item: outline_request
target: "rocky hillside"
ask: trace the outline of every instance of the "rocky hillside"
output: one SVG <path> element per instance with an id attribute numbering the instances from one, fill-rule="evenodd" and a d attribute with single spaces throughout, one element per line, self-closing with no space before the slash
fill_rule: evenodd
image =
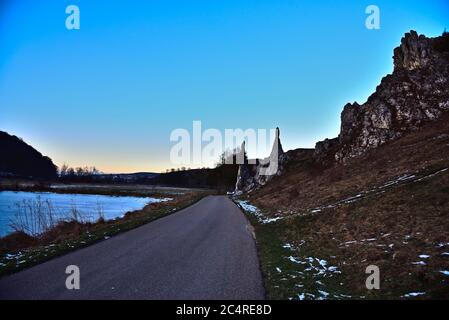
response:
<path id="1" fill-rule="evenodd" d="M 369 151 L 377 148 L 388 142 L 401 138 L 406 134 L 420 129 L 426 124 L 437 120 L 449 111 L 449 33 L 445 32 L 442 36 L 435 38 L 429 38 L 412 31 L 402 38 L 400 46 L 393 51 L 394 70 L 392 74 L 384 77 L 374 93 L 369 97 L 367 102 L 361 105 L 356 102 L 345 106 L 341 115 L 341 128 L 339 136 L 333 139 L 327 139 L 317 143 L 312 158 L 317 165 L 333 166 L 337 163 L 346 163 L 350 160 L 364 155 Z M 236 193 L 251 192 L 266 185 L 272 178 L 284 174 L 284 169 L 303 159 L 303 152 L 296 150 L 285 153 L 282 148 L 279 128 L 277 133 L 272 152 L 268 158 L 263 160 L 258 160 L 256 165 L 241 165 L 237 179 Z M 259 173 L 276 161 L 276 171 L 267 176 Z"/>
<path id="2" fill-rule="evenodd" d="M 237 199 L 253 218 L 257 242 L 269 298 L 288 299 L 344 299 L 389 298 L 402 299 L 449 298 L 449 168 L 449 34 L 431 40 L 412 31 L 406 35 L 394 52 L 394 72 L 383 79 L 376 91 L 364 105 L 349 104 L 343 109 L 340 137 L 318 143 L 315 150 L 297 150 L 288 152 L 289 156 L 282 160 L 282 171 L 263 186 L 258 186 Z M 381 290 L 367 290 L 365 269 L 370 265 L 379 266 L 381 274 Z"/>
<path id="3" fill-rule="evenodd" d="M 394 50 L 394 73 L 383 78 L 375 93 L 371 95 L 366 103 L 362 105 L 355 103 L 346 105 L 341 116 L 341 131 L 338 138 L 317 143 L 315 155 L 318 160 L 333 160 L 344 162 L 351 158 L 357 157 L 363 154 L 368 150 L 376 148 L 407 133 L 418 129 L 427 122 L 436 120 L 445 112 L 449 110 L 449 33 L 444 33 L 441 37 L 429 38 L 412 31 L 404 36 L 399 47 Z"/>
<path id="4" fill-rule="evenodd" d="M 243 196 L 239 200 L 258 208 L 260 224 L 253 221 L 269 298 L 298 299 L 429 298 L 449 298 L 449 164 L 449 113 L 418 130 L 386 144 L 344 164 L 338 163 L 328 166 L 318 164 L 311 154 L 298 161 L 290 162 L 282 175 L 275 178 L 263 187 Z M 365 270 L 368 265 L 377 265 L 381 271 L 381 290 L 367 290 L 365 286 L 366 275 Z"/>
<path id="5" fill-rule="evenodd" d="M 57 169 L 50 158 L 44 156 L 39 152 L 19 138 L 8 134 L 8 133 L 0 131 L 0 176 L 7 176 L 30 177 L 42 179 L 48 179 L 55 178 L 57 173 Z"/>

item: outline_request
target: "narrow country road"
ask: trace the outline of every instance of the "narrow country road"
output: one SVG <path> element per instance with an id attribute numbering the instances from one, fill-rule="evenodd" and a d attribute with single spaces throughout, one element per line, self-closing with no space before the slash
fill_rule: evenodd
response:
<path id="1" fill-rule="evenodd" d="M 264 292 L 255 245 L 246 219 L 243 214 L 233 202 L 224 196 L 210 196 L 186 209 L 138 228 L 23 271 L 0 279 L 0 299 L 190 299 L 264 299 Z M 68 265 L 77 265 L 80 269 L 80 290 L 68 290 L 65 286 L 66 277 L 65 270 Z"/>

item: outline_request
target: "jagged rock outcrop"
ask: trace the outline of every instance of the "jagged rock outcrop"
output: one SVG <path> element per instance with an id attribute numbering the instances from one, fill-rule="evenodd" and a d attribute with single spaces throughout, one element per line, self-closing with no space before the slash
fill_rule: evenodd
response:
<path id="1" fill-rule="evenodd" d="M 419 129 L 423 124 L 438 119 L 445 112 L 449 111 L 449 33 L 445 32 L 442 36 L 435 38 L 429 38 L 412 31 L 404 35 L 399 47 L 394 50 L 394 73 L 383 78 L 380 84 L 364 104 L 348 103 L 344 108 L 341 115 L 341 127 L 339 137 L 332 139 L 327 139 L 317 143 L 312 157 L 314 162 L 325 164 L 331 164 L 336 162 L 345 163 L 350 159 L 364 155 L 368 151 L 374 149 L 411 131 Z M 266 184 L 273 177 L 259 175 L 264 165 L 258 162 L 255 166 L 247 164 L 240 167 L 236 188 L 237 192 L 248 192 Z M 281 151 L 278 156 L 278 168 L 273 176 L 282 174 L 284 166 L 291 160 L 296 161 L 288 153 L 284 153 L 280 144 L 278 130 L 277 142 Z"/>
<path id="2" fill-rule="evenodd" d="M 401 41 L 401 45 L 394 50 L 394 65 L 396 69 L 400 69 L 413 70 L 427 66 L 431 62 L 433 54 L 432 40 L 428 38 L 423 35 L 418 35 L 417 32 L 412 30 L 412 31 L 404 36 Z"/>
<path id="3" fill-rule="evenodd" d="M 314 157 L 317 162 L 322 164 L 326 163 L 326 164 L 330 163 L 335 162 L 335 155 L 338 150 L 339 146 L 339 142 L 338 138 L 333 138 L 335 139 L 326 139 L 323 141 L 318 142 L 315 147 L 314 153 Z"/>
<path id="4" fill-rule="evenodd" d="M 235 191 L 238 193 L 247 192 L 251 191 L 259 187 L 264 185 L 276 175 L 280 175 L 283 171 L 283 166 L 287 159 L 280 140 L 280 130 L 277 128 L 272 150 L 269 157 L 262 159 L 258 159 L 251 161 L 246 158 L 245 147 L 245 142 L 242 143 L 241 151 L 245 160 L 244 163 L 239 166 Z"/>
<path id="5" fill-rule="evenodd" d="M 253 165 L 249 165 L 246 155 L 246 144 L 244 140 L 240 149 L 241 155 L 236 158 L 240 159 L 244 158 L 244 163 L 239 165 L 239 167 L 235 189 L 237 191 L 245 192 L 253 188 L 254 181 Z"/>
<path id="6" fill-rule="evenodd" d="M 376 148 L 389 141 L 401 137 L 404 133 L 415 130 L 425 123 L 439 118 L 442 113 L 449 110 L 449 33 L 444 33 L 441 37 L 429 38 L 412 31 L 404 36 L 399 47 L 394 50 L 394 72 L 382 79 L 381 83 L 365 104 L 361 105 L 355 103 L 346 105 L 341 115 L 341 130 L 338 138 L 321 142 L 316 145 L 315 158 L 320 162 L 325 162 L 331 159 L 341 162 L 345 162 L 349 159 L 363 155 L 369 150 Z"/>

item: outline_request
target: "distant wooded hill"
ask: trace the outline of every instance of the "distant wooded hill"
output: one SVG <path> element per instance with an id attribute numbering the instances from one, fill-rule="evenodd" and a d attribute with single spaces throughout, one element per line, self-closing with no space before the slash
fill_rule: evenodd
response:
<path id="1" fill-rule="evenodd" d="M 159 175 L 147 181 L 150 184 L 168 186 L 194 188 L 204 188 L 223 189 L 229 191 L 234 190 L 238 171 L 238 165 L 222 165 L 212 169 L 196 169 L 170 172 Z"/>
<path id="2" fill-rule="evenodd" d="M 234 189 L 238 169 L 238 165 L 219 165 L 215 168 L 211 169 L 199 169 L 175 171 L 161 174 L 148 172 L 144 172 L 128 174 L 103 174 L 94 167 L 78 168 L 71 168 L 66 165 L 62 166 L 59 171 L 50 158 L 45 156 L 19 138 L 4 132 L 0 131 L 0 177 L 11 177 L 41 179 L 53 179 L 68 183 L 76 182 L 97 183 L 138 183 L 156 185 L 180 187 L 201 188 L 214 188 L 230 190 Z"/>
<path id="3" fill-rule="evenodd" d="M 9 176 L 30 177 L 42 179 L 49 179 L 56 178 L 57 174 L 57 168 L 54 164 L 51 159 L 45 156 L 19 138 L 2 131 L 0 131 L 0 176 Z"/>

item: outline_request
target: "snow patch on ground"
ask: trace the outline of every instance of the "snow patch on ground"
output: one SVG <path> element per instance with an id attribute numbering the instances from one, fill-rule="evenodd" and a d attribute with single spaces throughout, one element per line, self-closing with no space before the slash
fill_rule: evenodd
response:
<path id="1" fill-rule="evenodd" d="M 282 217 L 278 217 L 276 218 L 272 218 L 263 220 L 262 223 L 264 224 L 268 224 L 276 222 L 283 219 Z"/>
<path id="2" fill-rule="evenodd" d="M 402 296 L 402 297 L 406 298 L 410 298 L 415 297 L 422 296 L 426 294 L 425 292 L 412 292 L 408 293 Z"/>
<path id="3" fill-rule="evenodd" d="M 249 201 L 237 200 L 238 205 L 245 211 L 253 215 L 257 218 L 260 223 L 265 224 L 270 224 L 278 221 L 283 219 L 283 217 L 268 218 L 262 213 L 260 209 L 259 209 L 255 206 L 250 204 Z"/>
<path id="4" fill-rule="evenodd" d="M 246 201 L 238 201 L 239 205 L 246 211 L 254 214 L 259 213 L 259 209 L 256 207 L 248 203 L 250 202 Z"/>
<path id="5" fill-rule="evenodd" d="M 287 257 L 288 260 L 294 263 L 299 264 L 306 264 L 306 262 L 302 261 L 295 257 L 291 256 Z"/>
<path id="6" fill-rule="evenodd" d="M 326 292 L 321 290 L 318 290 L 318 291 L 325 300 L 329 295 L 330 294 Z"/>
<path id="7" fill-rule="evenodd" d="M 293 255 L 286 255 L 285 259 L 289 261 L 292 265 L 285 268 L 283 276 L 289 275 L 290 279 L 297 279 L 295 284 L 293 281 L 292 286 L 296 289 L 300 291 L 296 293 L 289 299 L 294 300 L 314 300 L 337 299 L 346 299 L 352 297 L 348 295 L 344 295 L 340 292 L 330 292 L 326 289 L 327 285 L 326 283 L 334 276 L 340 275 L 341 273 L 337 266 L 333 266 L 325 259 L 307 255 L 303 256 L 300 255 L 300 249 L 306 242 L 303 240 L 296 244 L 286 243 L 280 246 L 287 252 L 293 253 L 297 253 Z M 310 282 L 312 279 L 316 286 L 306 286 L 305 284 Z M 334 255 L 332 259 L 336 258 Z"/>
<path id="8" fill-rule="evenodd" d="M 363 191 L 355 195 L 336 202 L 331 204 L 320 206 L 302 213 L 296 213 L 289 215 L 292 217 L 302 215 L 300 216 L 311 214 L 317 214 L 327 209 L 332 209 L 339 206 L 356 202 L 363 199 L 368 196 L 378 194 L 384 193 L 390 188 L 404 184 L 409 183 L 419 182 L 430 178 L 440 174 L 448 170 L 449 168 L 447 168 L 422 176 L 418 176 L 418 174 L 409 174 L 401 176 L 394 180 L 386 182 L 386 183 L 380 186 L 375 187 L 371 189 Z"/>
<path id="9" fill-rule="evenodd" d="M 298 295 L 298 299 L 301 301 L 305 300 L 305 294 L 303 293 L 299 294 Z"/>
<path id="10" fill-rule="evenodd" d="M 448 246 L 449 246 L 449 243 L 440 243 L 435 246 L 438 248 L 442 248 Z"/>
<path id="11" fill-rule="evenodd" d="M 314 257 L 307 257 L 303 259 L 296 257 L 290 256 L 286 258 L 293 263 L 300 265 L 304 265 L 305 268 L 301 274 L 308 274 L 307 277 L 311 277 L 316 279 L 316 283 L 323 287 L 325 287 L 324 283 L 318 279 L 322 279 L 330 277 L 335 274 L 341 274 L 341 273 L 336 266 L 330 266 L 326 260 Z M 322 290 L 318 290 L 320 297 L 317 299 L 327 299 L 330 294 Z M 308 293 L 300 293 L 296 296 L 306 298 L 316 298 L 316 296 L 312 294 Z"/>

